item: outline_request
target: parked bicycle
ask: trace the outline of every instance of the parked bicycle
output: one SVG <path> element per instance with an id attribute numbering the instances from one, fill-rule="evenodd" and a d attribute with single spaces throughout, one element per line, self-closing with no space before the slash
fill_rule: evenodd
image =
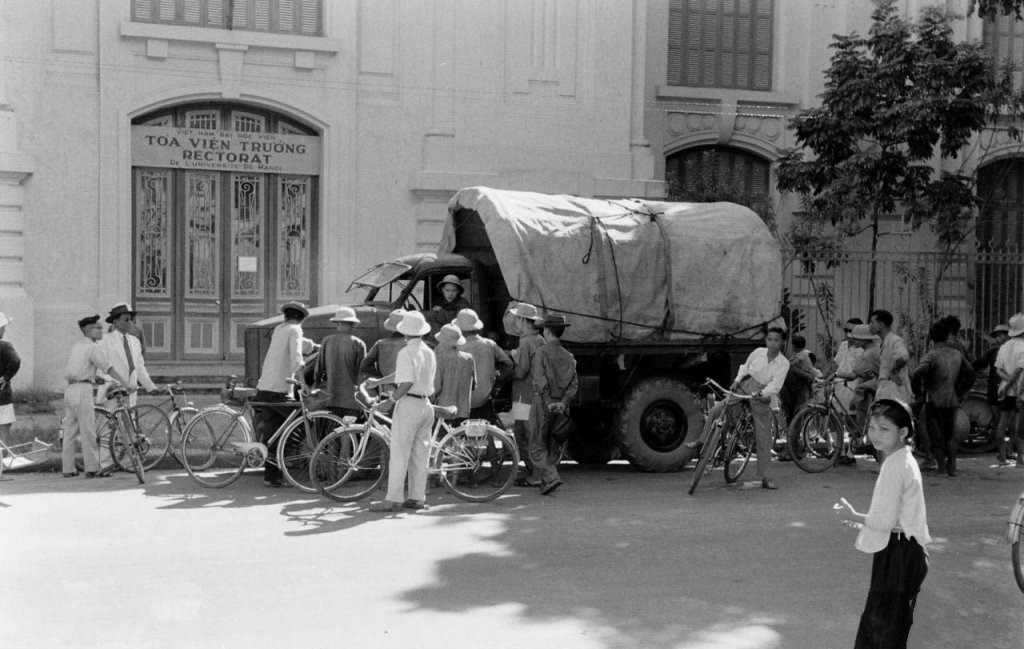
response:
<path id="1" fill-rule="evenodd" d="M 845 406 L 835 393 L 835 388 L 843 380 L 819 381 L 822 392 L 821 402 L 808 404 L 793 417 L 788 429 L 788 451 L 795 464 L 805 472 L 818 473 L 835 466 L 843 452 L 847 448 L 854 453 L 870 450 L 867 443 L 866 424 L 858 424 L 855 414 Z"/>
<path id="2" fill-rule="evenodd" d="M 1011 546 L 1011 555 L 1014 574 L 1019 589 L 1024 593 L 1024 493 L 1021 493 L 1007 521 L 1006 540 Z"/>
<path id="3" fill-rule="evenodd" d="M 129 409 L 135 423 L 143 459 L 144 469 L 148 471 L 169 455 L 184 467 L 184 464 L 172 449 L 180 444 L 185 426 L 199 411 L 188 401 L 181 388 L 182 382 L 167 384 L 163 387 L 169 398 L 158 405 L 146 404 L 137 404 Z M 110 448 L 111 428 L 108 423 L 112 412 L 104 407 L 97 406 L 94 410 L 97 418 L 96 430 L 99 436 L 99 448 Z M 110 459 L 114 465 L 120 468 L 127 468 L 121 463 L 122 457 L 114 456 Z"/>
<path id="4" fill-rule="evenodd" d="M 483 420 L 467 420 L 453 430 L 444 419 L 451 416 L 452 409 L 435 406 L 435 423 L 431 434 L 428 476 L 438 481 L 449 491 L 461 499 L 470 502 L 483 502 L 493 500 L 508 490 L 514 482 L 520 457 L 515 441 L 511 434 Z M 317 447 L 310 462 L 310 480 L 325 497 L 342 502 L 355 501 L 364 498 L 386 483 L 392 420 L 380 411 L 380 401 L 369 396 L 365 383 L 359 386 L 357 397 L 367 414 L 363 424 L 353 423 L 331 433 Z"/>
<path id="5" fill-rule="evenodd" d="M 109 462 L 103 462 L 101 456 L 101 471 L 106 473 L 122 470 L 134 473 L 140 484 L 144 483 L 145 459 L 150 448 L 147 436 L 155 430 L 167 431 L 169 424 L 163 411 L 153 406 L 141 404 L 134 406 L 128 406 L 129 389 L 121 386 L 108 390 L 107 397 L 115 403 L 115 407 L 111 409 L 96 406 L 97 432 L 101 451 L 105 448 L 109 453 Z"/>
<path id="6" fill-rule="evenodd" d="M 708 433 L 701 449 L 688 492 L 691 496 L 703 477 L 710 474 L 717 466 L 722 466 L 726 483 L 731 484 L 739 480 L 756 448 L 756 437 L 754 432 L 753 415 L 750 404 L 754 396 L 731 391 L 709 378 L 703 384 L 720 397 L 715 403 L 725 403 L 705 426 Z M 772 422 L 772 435 L 774 440 L 779 440 L 783 429 L 778 413 L 773 411 Z M 738 413 L 733 406 L 739 406 Z M 731 407 L 734 413 L 729 413 Z"/>
<path id="7" fill-rule="evenodd" d="M 187 471 L 200 485 L 213 488 L 225 487 L 238 479 L 247 468 L 261 469 L 267 461 L 276 465 L 290 484 L 304 492 L 313 493 L 317 490 L 310 481 L 309 461 L 316 446 L 332 431 L 346 425 L 339 416 L 324 410 L 310 410 L 308 401 L 322 399 L 327 393 L 315 389 L 306 394 L 300 391 L 298 401 L 267 403 L 252 402 L 250 395 L 237 388 L 237 377 L 231 376 L 223 392 L 227 401 L 241 407 L 236 407 L 223 403 L 202 410 L 188 423 L 183 432 L 180 455 Z M 253 432 L 253 408 L 260 406 L 292 409 L 288 416 L 266 443 L 255 440 Z M 277 445 L 276 457 L 269 457 L 268 446 Z M 288 380 L 291 385 L 299 385 L 298 381 Z"/>

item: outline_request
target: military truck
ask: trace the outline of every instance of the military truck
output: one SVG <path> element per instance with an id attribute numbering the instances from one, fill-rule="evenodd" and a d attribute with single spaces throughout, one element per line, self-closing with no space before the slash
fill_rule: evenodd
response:
<path id="1" fill-rule="evenodd" d="M 503 327 L 510 305 L 520 300 L 566 316 L 571 325 L 562 340 L 577 358 L 580 390 L 572 410 L 574 425 L 567 447 L 572 458 L 583 463 L 605 462 L 620 455 L 642 471 L 675 471 L 692 459 L 693 451 L 682 444 L 689 433 L 698 431 L 704 421 L 695 394 L 707 376 L 725 384 L 752 349 L 759 345 L 765 325 L 779 314 L 781 292 L 781 251 L 761 219 L 747 208 L 729 203 L 691 204 L 638 200 L 602 200 L 475 187 L 461 190 L 452 198 L 439 252 L 408 255 L 376 265 L 352 281 L 349 290 L 360 323 L 353 332 L 369 345 L 384 335 L 383 320 L 395 308 L 429 311 L 442 299 L 437 284 L 444 275 L 457 275 L 487 328 L 484 332 L 510 348 L 516 343 Z M 246 331 L 246 375 L 251 381 L 257 378 L 276 317 L 257 323 Z M 337 305 L 314 308 L 302 328 L 316 341 L 334 330 L 329 320 Z"/>

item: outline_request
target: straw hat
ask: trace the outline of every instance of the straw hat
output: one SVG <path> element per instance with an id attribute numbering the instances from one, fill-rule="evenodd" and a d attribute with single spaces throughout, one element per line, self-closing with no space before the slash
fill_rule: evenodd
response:
<path id="1" fill-rule="evenodd" d="M 870 332 L 870 326 L 865 324 L 859 324 L 854 326 L 850 334 L 850 338 L 856 340 L 878 341 L 878 336 Z"/>
<path id="2" fill-rule="evenodd" d="M 442 289 L 445 284 L 451 284 L 455 286 L 459 289 L 461 295 L 465 290 L 460 279 L 456 276 L 452 274 L 444 276 L 442 280 L 437 284 L 437 289 Z"/>
<path id="3" fill-rule="evenodd" d="M 12 323 L 14 321 L 9 317 L 4 314 L 4 313 L 0 312 L 0 329 Z"/>
<path id="4" fill-rule="evenodd" d="M 455 325 L 462 333 L 483 330 L 484 324 L 480 319 L 477 313 L 472 309 L 463 309 L 458 312 L 456 317 L 451 324 Z"/>
<path id="5" fill-rule="evenodd" d="M 1009 319 L 1008 337 L 1017 337 L 1024 333 L 1024 313 L 1017 313 Z"/>
<path id="6" fill-rule="evenodd" d="M 513 307 L 510 311 L 513 315 L 538 322 L 542 321 L 543 317 L 537 307 L 524 302 L 520 302 Z"/>
<path id="7" fill-rule="evenodd" d="M 332 322 L 346 322 L 358 324 L 360 321 L 352 307 L 342 306 L 337 310 L 335 314 L 330 320 Z"/>
<path id="8" fill-rule="evenodd" d="M 297 301 L 290 301 L 281 306 L 281 312 L 283 313 L 287 310 L 294 310 L 303 314 L 303 318 L 308 317 L 309 313 L 308 309 L 305 304 Z"/>
<path id="9" fill-rule="evenodd" d="M 1008 335 L 1009 329 L 1008 325 L 1003 324 L 999 324 L 992 329 L 988 334 L 993 337 L 998 333 L 1007 333 Z"/>
<path id="10" fill-rule="evenodd" d="M 411 311 L 406 313 L 396 327 L 396 331 L 406 336 L 422 336 L 430 332 L 431 328 L 425 319 L 424 315 L 418 311 Z"/>
<path id="11" fill-rule="evenodd" d="M 383 324 L 384 329 L 388 331 L 395 332 L 397 326 L 402 320 L 406 313 L 405 309 L 396 309 L 388 315 Z"/>
<path id="12" fill-rule="evenodd" d="M 130 315 L 130 317 L 135 317 L 136 311 L 132 310 L 129 304 L 123 302 L 119 302 L 113 306 L 105 320 L 108 323 L 113 323 L 117 318 L 126 313 Z"/>
<path id="13" fill-rule="evenodd" d="M 450 344 L 456 346 L 464 345 L 466 341 L 458 327 L 453 324 L 445 324 L 438 332 L 435 337 L 439 344 Z"/>
<path id="14" fill-rule="evenodd" d="M 548 314 L 543 320 L 542 325 L 544 328 L 557 329 L 563 329 L 570 326 L 563 314 Z"/>

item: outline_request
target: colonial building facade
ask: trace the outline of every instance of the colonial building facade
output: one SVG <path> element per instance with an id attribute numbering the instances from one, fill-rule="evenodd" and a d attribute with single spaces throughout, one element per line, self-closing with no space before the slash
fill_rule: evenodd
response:
<path id="1" fill-rule="evenodd" d="M 25 359 L 19 384 L 57 387 L 76 319 L 125 300 L 139 308 L 150 364 L 217 366 L 241 361 L 243 328 L 293 298 L 314 304 L 345 303 L 348 280 L 374 262 L 437 245 L 449 196 L 470 185 L 607 197 L 663 197 L 668 175 L 685 181 L 710 153 L 752 204 L 768 204 L 784 228 L 793 206 L 774 192 L 770 166 L 793 141 L 785 122 L 800 110 L 818 103 L 831 34 L 868 29 L 871 4 L 861 0 L 276 0 L 0 0 L 0 310 L 15 318 L 7 335 Z M 1013 30 L 984 32 L 980 19 L 963 22 L 964 37 L 987 38 L 1004 52 L 1019 53 L 1020 39 Z M 1021 209 L 992 221 L 992 228 L 1016 228 Z M 1013 146 L 1008 145 L 970 164 L 1005 160 Z M 910 0 L 908 13 L 924 4 Z"/>

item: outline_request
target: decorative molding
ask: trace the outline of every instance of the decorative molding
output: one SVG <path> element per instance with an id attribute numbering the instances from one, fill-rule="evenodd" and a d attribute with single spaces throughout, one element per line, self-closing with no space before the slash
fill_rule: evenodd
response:
<path id="1" fill-rule="evenodd" d="M 120 35 L 125 38 L 153 39 L 184 42 L 231 45 L 260 48 L 318 52 L 330 55 L 336 55 L 342 50 L 343 44 L 341 40 L 323 37 L 283 34 L 242 30 L 232 30 L 135 22 L 126 20 L 120 23 Z"/>
<path id="2" fill-rule="evenodd" d="M 578 0 L 506 0 L 506 72 L 510 91 L 519 94 L 532 94 L 537 86 L 554 86 L 556 95 L 570 97 L 576 95 L 578 31 Z"/>

